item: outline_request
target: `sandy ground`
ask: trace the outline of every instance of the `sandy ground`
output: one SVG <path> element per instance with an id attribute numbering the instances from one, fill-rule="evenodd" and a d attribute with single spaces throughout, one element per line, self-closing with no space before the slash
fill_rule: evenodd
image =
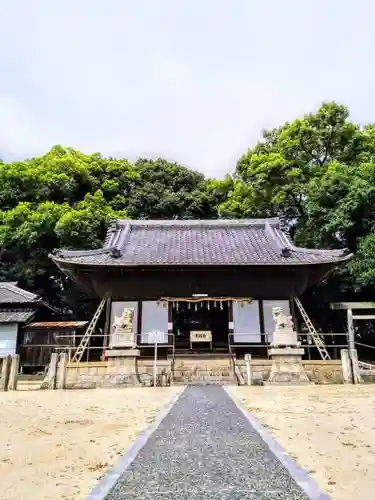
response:
<path id="1" fill-rule="evenodd" d="M 126 388 L 122 389 L 103 389 L 79 391 L 23 391 L 0 393 L 0 499 L 5 500 L 73 500 L 84 499 L 108 467 L 131 445 L 135 438 L 153 422 L 156 414 L 162 407 L 169 403 L 171 399 L 181 388 Z"/>
<path id="2" fill-rule="evenodd" d="M 234 387 L 230 389 L 259 420 L 297 462 L 313 477 L 323 490 L 330 495 L 333 500 L 374 500 L 375 493 L 375 386 L 336 386 L 280 387 Z"/>

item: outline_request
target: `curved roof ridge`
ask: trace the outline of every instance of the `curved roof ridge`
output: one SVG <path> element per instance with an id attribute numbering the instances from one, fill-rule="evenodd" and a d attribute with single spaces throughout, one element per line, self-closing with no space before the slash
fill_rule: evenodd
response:
<path id="1" fill-rule="evenodd" d="M 91 256 L 100 255 L 104 254 L 109 253 L 113 250 L 114 247 L 105 247 L 107 248 L 103 248 L 88 250 L 73 250 L 59 249 L 55 251 L 55 253 L 50 254 L 50 257 L 54 258 L 63 257 L 74 257 Z"/>
<path id="2" fill-rule="evenodd" d="M 272 227 L 267 221 L 265 224 L 265 231 L 272 245 L 273 243 L 274 245 L 276 250 L 280 252 L 285 248 L 285 245 L 278 236 L 277 228 L 276 227 Z M 282 230 L 280 234 L 283 234 Z"/>
<path id="3" fill-rule="evenodd" d="M 114 236 L 115 235 L 118 228 L 118 225 L 116 220 L 111 220 L 108 226 L 108 228 L 106 234 L 106 236 L 103 244 L 103 248 L 110 247 Z"/>
<path id="4" fill-rule="evenodd" d="M 217 219 L 119 219 L 116 221 L 117 225 L 122 227 L 130 225 L 131 226 L 148 226 L 155 227 L 159 226 L 166 227 L 174 227 L 178 226 L 195 227 L 203 226 L 207 227 L 228 226 L 232 227 L 241 226 L 265 226 L 267 223 L 273 226 L 279 226 L 280 222 L 279 218 L 257 218 L 227 219 L 219 218 Z"/>
<path id="5" fill-rule="evenodd" d="M 286 247 L 295 252 L 301 252 L 311 254 L 322 255 L 326 254 L 327 255 L 334 255 L 343 256 L 350 255 L 347 253 L 347 249 L 320 249 L 308 248 L 296 246 L 287 234 L 279 229 L 275 228 L 274 231 L 280 240 L 284 242 Z"/>

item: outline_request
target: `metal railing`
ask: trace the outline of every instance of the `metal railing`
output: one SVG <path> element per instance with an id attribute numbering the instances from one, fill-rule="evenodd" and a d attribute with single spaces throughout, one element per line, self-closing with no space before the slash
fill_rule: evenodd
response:
<path id="1" fill-rule="evenodd" d="M 52 352 L 66 352 L 70 360 L 80 340 L 80 336 L 63 335 L 66 344 L 23 344 L 19 346 L 19 352 L 21 359 L 21 365 L 28 366 L 44 366 L 48 365 Z M 228 333 L 228 355 L 234 371 L 236 351 L 247 351 L 259 354 L 261 359 L 269 359 L 269 349 L 272 336 L 268 334 L 256 335 L 247 334 Z M 93 334 L 86 348 L 82 361 L 98 361 L 103 359 L 103 355 L 110 342 L 110 335 Z M 348 340 L 346 331 L 339 333 L 318 333 L 324 338 L 326 347 L 332 351 L 333 358 L 339 359 L 341 349 L 348 349 Z M 297 333 L 298 339 L 305 350 L 305 356 L 309 359 L 318 359 L 316 345 L 312 343 L 310 333 Z M 167 355 L 171 356 L 172 371 L 174 371 L 176 352 L 176 341 L 174 333 L 168 333 L 166 343 L 158 344 L 161 349 L 169 351 Z M 147 353 L 149 350 L 151 358 L 155 345 L 145 342 L 145 334 L 137 334 L 135 338 L 137 347 L 148 357 Z M 361 353 L 362 349 L 375 350 L 374 346 L 358 342 L 354 342 Z M 371 358 L 375 359 L 375 352 L 373 357 L 369 356 L 363 362 L 371 363 Z M 262 339 L 256 343 L 250 337 Z M 246 338 L 252 341 L 245 342 Z M 75 345 L 72 343 L 75 337 Z"/>
<path id="2" fill-rule="evenodd" d="M 359 342 L 355 340 L 354 343 L 356 350 L 357 348 L 358 363 L 359 369 L 363 372 L 368 374 L 370 372 L 375 373 L 375 346 Z M 362 355 L 363 355 L 365 350 L 370 350 L 370 352 L 373 352 L 373 358 L 374 359 L 370 360 L 363 361 L 358 358 Z"/>
<path id="3" fill-rule="evenodd" d="M 263 350 L 267 348 L 267 357 L 269 360 L 269 353 L 268 351 L 272 342 L 272 334 L 234 333 L 228 333 L 228 345 L 231 358 L 233 358 L 235 349 Z M 346 332 L 338 333 L 323 333 L 319 332 L 320 337 L 324 338 L 325 347 L 333 349 L 337 348 L 339 349 L 348 348 L 348 340 Z M 304 333 L 297 333 L 297 338 L 303 348 L 307 351 L 307 355 L 310 360 L 311 357 L 311 353 L 316 351 L 319 352 L 318 346 L 313 343 L 310 333 L 302 332 Z M 238 341 L 234 341 L 235 337 L 239 339 L 241 338 L 257 337 L 261 339 L 259 342 L 246 342 L 242 340 Z M 337 343 L 333 341 L 336 336 L 346 340 L 343 342 Z M 337 353 L 337 360 L 339 357 L 339 353 Z"/>
<path id="4" fill-rule="evenodd" d="M 26 367 L 44 367 L 49 364 L 52 353 L 67 353 L 68 362 L 70 362 L 82 337 L 73 334 L 69 335 L 64 334 L 63 337 L 67 340 L 67 344 L 21 344 L 18 349 L 20 356 L 20 364 Z M 92 334 L 83 354 L 81 362 L 95 361 L 99 361 L 103 359 L 105 350 L 109 347 L 111 334 Z M 175 359 L 175 338 L 174 334 L 168 333 L 168 342 L 159 344 L 159 348 L 171 350 L 171 356 L 172 372 L 173 374 Z M 154 349 L 154 344 L 144 342 L 145 338 L 145 334 L 135 334 L 136 347 L 143 350 L 150 349 L 150 358 Z M 99 345 L 94 345 L 96 339 L 100 339 Z"/>

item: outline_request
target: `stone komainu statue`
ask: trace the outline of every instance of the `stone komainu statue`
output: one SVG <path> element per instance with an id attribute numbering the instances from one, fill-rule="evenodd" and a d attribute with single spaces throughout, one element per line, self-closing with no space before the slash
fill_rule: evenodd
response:
<path id="1" fill-rule="evenodd" d="M 134 308 L 125 308 L 121 316 L 120 317 L 116 316 L 115 315 L 115 320 L 113 326 L 115 330 L 115 331 L 122 330 L 128 330 L 132 332 L 133 328 Z"/>
<path id="2" fill-rule="evenodd" d="M 282 330 L 289 329 L 293 330 L 294 328 L 292 317 L 293 316 L 288 316 L 284 314 L 282 308 L 280 307 L 274 307 L 272 311 L 273 317 L 275 322 L 276 330 L 277 331 Z"/>

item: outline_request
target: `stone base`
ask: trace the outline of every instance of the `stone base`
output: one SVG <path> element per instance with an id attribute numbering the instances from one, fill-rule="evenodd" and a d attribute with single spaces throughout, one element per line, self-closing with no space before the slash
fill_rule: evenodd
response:
<path id="1" fill-rule="evenodd" d="M 105 386 L 113 385 L 118 386 L 127 384 L 133 385 L 137 385 L 140 383 L 138 375 L 137 364 L 141 352 L 137 349 L 107 349 L 105 353 L 108 360 L 106 372 L 107 378 Z"/>
<path id="2" fill-rule="evenodd" d="M 105 351 L 105 355 L 108 359 L 112 358 L 122 358 L 127 357 L 125 358 L 132 357 L 139 357 L 140 355 L 140 350 L 138 349 L 108 349 Z"/>
<path id="3" fill-rule="evenodd" d="M 302 356 L 304 353 L 304 349 L 293 347 L 286 347 L 282 348 L 276 347 L 269 350 L 269 354 L 272 358 L 272 363 L 270 375 L 267 384 L 278 384 L 282 385 L 291 384 L 309 384 L 311 383 L 304 369 L 302 362 Z"/>

